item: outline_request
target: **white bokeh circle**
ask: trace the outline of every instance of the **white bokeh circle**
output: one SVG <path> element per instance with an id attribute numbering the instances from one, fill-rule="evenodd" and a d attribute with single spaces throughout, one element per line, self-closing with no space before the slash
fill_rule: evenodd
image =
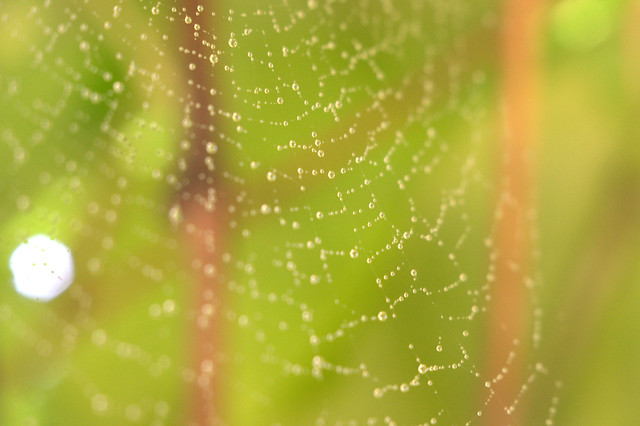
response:
<path id="1" fill-rule="evenodd" d="M 15 249 L 10 258 L 10 268 L 13 274 L 15 288 L 18 293 L 30 299 L 45 302 L 55 298 L 65 291 L 74 280 L 74 264 L 70 249 L 60 242 L 44 235 L 37 235 L 30 238 Z"/>

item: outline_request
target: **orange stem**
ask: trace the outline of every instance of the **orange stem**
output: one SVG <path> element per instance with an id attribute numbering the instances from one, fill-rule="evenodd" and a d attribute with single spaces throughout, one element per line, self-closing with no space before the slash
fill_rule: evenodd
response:
<path id="1" fill-rule="evenodd" d="M 532 176 L 531 161 L 538 126 L 539 60 L 538 47 L 540 34 L 540 20 L 544 0 L 506 0 L 503 6 L 503 31 L 501 41 L 504 86 L 505 124 L 506 129 L 503 148 L 504 160 L 501 178 L 502 190 L 495 233 L 496 262 L 495 279 L 491 292 L 491 297 L 487 371 L 493 396 L 485 418 L 489 425 L 520 424 L 526 408 L 517 396 L 526 380 L 524 371 L 529 350 L 528 341 L 522 337 L 529 335 L 531 307 L 525 282 L 531 267 L 530 217 Z"/>
<path id="2" fill-rule="evenodd" d="M 212 87 L 214 80 L 214 70 L 206 59 L 213 51 L 203 44 L 203 40 L 215 45 L 216 41 L 212 35 L 214 22 L 211 5 L 207 5 L 208 10 L 199 10 L 200 1 L 185 0 L 186 13 L 191 19 L 189 23 L 185 20 L 182 41 L 185 51 L 184 80 L 187 84 L 184 97 L 185 139 L 189 144 L 186 170 L 181 177 L 178 203 L 184 216 L 183 227 L 187 251 L 188 269 L 196 266 L 195 274 L 192 278 L 194 284 L 192 307 L 194 323 L 190 324 L 189 332 L 193 343 L 192 356 L 192 369 L 195 374 L 188 397 L 189 407 L 188 419 L 190 424 L 203 425 L 213 424 L 216 419 L 222 418 L 221 410 L 219 376 L 215 355 L 220 352 L 221 329 L 218 325 L 218 312 L 222 297 L 218 280 L 220 263 L 218 258 L 221 235 L 220 205 L 218 198 L 220 179 L 217 166 L 219 154 L 212 154 L 211 148 L 207 149 L 207 144 L 215 142 L 215 116 L 213 110 L 208 108 L 213 102 L 213 97 L 205 88 Z M 207 155 L 215 160 L 213 168 L 204 161 Z M 205 55 L 205 60 L 189 52 L 197 52 Z M 189 63 L 195 63 L 195 69 L 190 69 Z"/>

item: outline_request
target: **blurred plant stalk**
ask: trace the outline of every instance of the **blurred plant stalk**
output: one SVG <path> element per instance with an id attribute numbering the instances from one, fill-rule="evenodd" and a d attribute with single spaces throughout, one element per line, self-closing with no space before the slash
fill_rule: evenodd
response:
<path id="1" fill-rule="evenodd" d="M 503 107 L 503 142 L 498 152 L 502 155 L 502 170 L 499 176 L 498 214 L 494 237 L 496 255 L 495 281 L 491 289 L 490 312 L 486 361 L 486 376 L 491 379 L 492 399 L 488 406 L 485 421 L 490 425 L 521 424 L 521 420 L 527 418 L 527 407 L 522 406 L 519 395 L 527 379 L 526 374 L 527 356 L 530 352 L 531 320 L 531 299 L 526 284 L 532 270 L 532 249 L 531 232 L 534 225 L 532 221 L 532 167 L 539 127 L 540 54 L 544 0 L 506 0 L 503 4 L 501 43 Z"/>
<path id="2" fill-rule="evenodd" d="M 212 94 L 206 88 L 215 87 L 214 71 L 210 66 L 205 66 L 193 52 L 210 54 L 215 50 L 216 41 L 213 32 L 216 23 L 211 10 L 204 10 L 200 1 L 188 0 L 184 2 L 186 16 L 181 36 L 185 54 L 179 58 L 185 73 L 181 79 L 186 83 L 185 96 L 182 100 L 184 110 L 183 123 L 185 141 L 190 145 L 185 152 L 186 168 L 182 171 L 181 186 L 177 192 L 177 203 L 183 215 L 181 229 L 184 238 L 183 243 L 186 248 L 185 260 L 192 263 L 184 268 L 193 272 L 188 281 L 194 287 L 188 291 L 192 294 L 191 313 L 186 332 L 191 335 L 191 368 L 194 373 L 187 399 L 186 422 L 195 425 L 209 425 L 224 417 L 221 412 L 224 405 L 221 401 L 220 371 L 216 354 L 220 354 L 223 343 L 222 329 L 218 318 L 223 297 L 219 283 L 220 251 L 222 237 L 221 216 L 223 210 L 218 199 L 220 179 L 218 168 L 219 160 L 215 147 L 217 124 Z M 198 62 L 194 70 L 191 62 Z M 210 46 L 212 50 L 206 53 Z"/>

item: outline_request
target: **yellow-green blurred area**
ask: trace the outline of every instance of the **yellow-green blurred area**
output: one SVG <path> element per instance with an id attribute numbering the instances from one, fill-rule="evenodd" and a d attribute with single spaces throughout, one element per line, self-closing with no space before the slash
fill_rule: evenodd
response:
<path id="1" fill-rule="evenodd" d="M 0 425 L 240 424 L 509 424 L 635 424 L 640 415 L 635 393 L 640 376 L 635 357 L 640 347 L 637 307 L 640 297 L 640 147 L 640 1 L 569 0 L 539 3 L 540 17 L 529 30 L 536 40 L 531 71 L 537 99 L 530 99 L 535 142 L 524 148 L 532 178 L 527 184 L 533 199 L 519 233 L 531 262 L 506 266 L 525 275 L 507 285 L 521 290 L 526 300 L 513 299 L 514 318 L 501 316 L 496 272 L 509 256 L 496 238 L 517 198 L 505 177 L 506 95 L 505 14 L 509 1 L 340 0 L 142 1 L 0 0 Z M 69 288 L 49 302 L 32 300 L 17 293 L 8 259 L 19 245 L 39 233 L 63 243 L 73 255 L 75 275 Z M 518 317 L 524 322 L 518 343 L 496 346 L 492 337 L 517 327 Z M 505 399 L 499 390 L 506 381 L 517 389 Z M 30 266 L 57 272 L 54 260 Z"/>

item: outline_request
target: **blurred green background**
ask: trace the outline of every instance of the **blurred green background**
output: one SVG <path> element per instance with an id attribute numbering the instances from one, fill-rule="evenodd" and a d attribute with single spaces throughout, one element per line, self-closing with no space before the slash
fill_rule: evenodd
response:
<path id="1" fill-rule="evenodd" d="M 0 424 L 285 424 L 390 423 L 489 424 L 486 412 L 513 404 L 493 396 L 492 376 L 485 371 L 495 353 L 488 340 L 493 328 L 492 273 L 501 256 L 491 240 L 499 223 L 504 132 L 503 3 L 496 1 L 274 1 L 182 2 L 0 1 L 0 200 L 0 351 Z M 568 0 L 540 3 L 541 17 L 533 31 L 538 41 L 538 138 L 531 147 L 533 218 L 533 287 L 521 308 L 541 333 L 540 347 L 528 347 L 535 331 L 523 335 L 522 371 L 511 372 L 524 386 L 512 422 L 523 424 L 634 424 L 640 413 L 635 396 L 640 370 L 634 365 L 638 348 L 640 161 L 638 112 L 640 104 L 640 2 L 634 1 Z M 15 247 L 34 234 L 47 234 L 70 247 L 76 266 L 75 282 L 49 304 L 31 301 L 14 292 L 8 260 Z M 203 224 L 215 230 L 213 254 L 197 246 Z M 200 402 L 199 386 L 213 391 L 213 399 Z M 420 375 L 419 364 L 445 368 Z M 201 355 L 210 337 L 212 353 Z M 204 405 L 213 409 L 206 415 L 196 414 Z"/>

